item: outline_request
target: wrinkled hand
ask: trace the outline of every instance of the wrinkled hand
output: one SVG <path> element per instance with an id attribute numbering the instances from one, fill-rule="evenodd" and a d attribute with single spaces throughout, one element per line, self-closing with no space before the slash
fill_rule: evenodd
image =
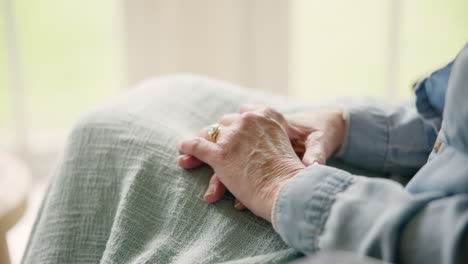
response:
<path id="1" fill-rule="evenodd" d="M 178 147 L 181 152 L 189 155 L 179 157 L 179 165 L 185 168 L 197 167 L 201 161 L 213 167 L 215 173 L 210 182 L 207 194 L 211 193 L 210 188 L 224 186 L 244 205 L 257 215 L 269 221 L 274 198 L 282 186 L 305 167 L 299 159 L 292 146 L 287 132 L 288 124 L 284 116 L 273 109 L 268 107 L 258 107 L 254 108 L 241 109 L 239 113 L 225 116 L 220 122 L 224 126 L 218 134 L 216 143 L 210 142 L 203 133 L 207 130 L 201 132 L 202 136 L 182 141 Z M 224 190 L 214 190 L 214 194 L 224 192 Z M 204 199 L 209 201 L 206 194 Z"/>
<path id="2" fill-rule="evenodd" d="M 307 166 L 317 162 L 320 164 L 325 164 L 327 159 L 340 148 L 344 140 L 346 132 L 346 125 L 343 116 L 343 109 L 339 106 L 335 107 L 307 112 L 302 112 L 286 115 L 286 119 L 288 124 L 288 135 L 295 150 L 299 157 L 302 157 L 302 162 Z"/>
<path id="3" fill-rule="evenodd" d="M 306 112 L 302 112 L 291 114 L 285 116 L 286 121 L 285 126 L 289 139 L 297 155 L 302 158 L 303 164 L 307 166 L 316 162 L 324 164 L 329 157 L 341 146 L 345 135 L 345 123 L 343 119 L 343 111 L 341 107 L 330 107 L 330 108 Z M 226 190 L 225 187 L 215 174 L 211 179 L 208 188 L 204 197 L 205 201 L 212 203 L 217 201 L 222 198 Z M 243 113 L 250 112 L 261 111 L 266 106 L 258 105 L 243 105 L 237 113 L 224 115 L 219 122 L 227 127 Z M 178 164 L 184 168 L 189 169 L 197 167 L 204 163 L 192 155 L 185 154 L 179 157 Z M 198 133 L 198 136 L 209 140 L 207 127 Z M 235 204 L 235 208 L 241 210 L 246 207 L 236 199 Z"/>
<path id="4" fill-rule="evenodd" d="M 343 108 L 339 106 L 334 106 L 330 107 L 306 112 L 301 112 L 285 115 L 287 133 L 293 147 L 298 156 L 302 158 L 302 162 L 307 166 L 317 162 L 320 164 L 325 164 L 327 159 L 340 148 L 344 140 L 346 127 L 343 117 Z M 239 110 L 240 113 L 259 110 L 265 107 L 261 105 L 242 105 Z"/>

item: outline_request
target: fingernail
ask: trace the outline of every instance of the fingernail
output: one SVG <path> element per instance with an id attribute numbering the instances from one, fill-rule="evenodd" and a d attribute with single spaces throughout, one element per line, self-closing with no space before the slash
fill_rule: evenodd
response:
<path id="1" fill-rule="evenodd" d="M 216 188 L 214 185 L 209 185 L 208 189 L 204 196 L 204 200 L 208 200 L 215 194 Z"/>
<path id="2" fill-rule="evenodd" d="M 207 190 L 207 191 L 204 196 L 205 199 L 208 198 L 214 194 L 214 192 L 210 190 Z"/>
<path id="3" fill-rule="evenodd" d="M 213 194 L 214 193 L 210 192 L 205 194 L 203 199 L 207 202 L 210 203 L 211 203 L 211 199 Z"/>
<path id="4" fill-rule="evenodd" d="M 237 200 L 235 200 L 235 202 L 234 207 L 239 210 L 241 209 L 241 203 Z"/>
<path id="5" fill-rule="evenodd" d="M 183 156 L 178 156 L 177 159 L 178 164 L 180 165 L 181 162 L 183 158 Z"/>

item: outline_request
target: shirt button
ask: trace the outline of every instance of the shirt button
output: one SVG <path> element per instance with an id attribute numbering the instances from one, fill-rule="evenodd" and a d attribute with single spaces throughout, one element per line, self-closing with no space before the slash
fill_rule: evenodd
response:
<path id="1" fill-rule="evenodd" d="M 439 141 L 436 141 L 433 148 L 434 152 L 437 153 L 442 145 L 443 144 Z"/>

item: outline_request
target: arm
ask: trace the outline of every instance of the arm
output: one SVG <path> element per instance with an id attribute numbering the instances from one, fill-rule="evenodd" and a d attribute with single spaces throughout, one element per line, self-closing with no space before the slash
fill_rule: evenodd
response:
<path id="1" fill-rule="evenodd" d="M 272 218 L 274 227 L 289 245 L 305 254 L 313 253 L 319 250 L 346 250 L 362 255 L 366 255 L 398 263 L 468 263 L 468 238 L 467 234 L 468 222 L 468 195 L 462 194 L 445 197 L 438 193 L 431 193 L 412 195 L 405 191 L 402 186 L 389 180 L 354 176 L 344 171 L 316 164 L 310 166 L 293 178 L 283 187 L 273 208 Z"/>
<path id="2" fill-rule="evenodd" d="M 345 141 L 340 152 L 339 158 L 348 163 L 369 170 L 390 173 L 396 173 L 412 175 L 426 162 L 434 143 L 436 132 L 431 128 L 425 124 L 415 108 L 403 105 L 390 108 L 389 107 L 362 105 L 355 105 L 348 108 L 347 131 Z"/>

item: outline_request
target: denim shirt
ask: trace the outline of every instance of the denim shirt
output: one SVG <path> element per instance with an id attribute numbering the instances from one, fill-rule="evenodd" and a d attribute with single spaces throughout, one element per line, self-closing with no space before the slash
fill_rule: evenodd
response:
<path id="1" fill-rule="evenodd" d="M 453 63 L 453 61 L 445 66 L 433 72 L 428 76 L 422 79 L 415 85 L 416 103 L 416 107 L 423 120 L 425 123 L 427 136 L 430 142 L 434 142 L 438 132 L 440 130 L 442 119 L 442 115 L 445 103 L 446 92 Z"/>
<path id="2" fill-rule="evenodd" d="M 288 182 L 281 190 L 274 204 L 272 219 L 274 228 L 290 246 L 305 254 L 311 254 L 320 250 L 343 250 L 398 263 L 468 263 L 468 44 L 453 62 L 419 82 L 415 90 L 417 97 L 415 106 L 384 107 L 359 105 L 350 107 L 345 150 L 341 158 L 346 162 L 369 170 L 406 175 L 410 181 L 406 187 L 389 179 L 354 175 L 343 170 L 316 164 L 309 166 Z"/>

